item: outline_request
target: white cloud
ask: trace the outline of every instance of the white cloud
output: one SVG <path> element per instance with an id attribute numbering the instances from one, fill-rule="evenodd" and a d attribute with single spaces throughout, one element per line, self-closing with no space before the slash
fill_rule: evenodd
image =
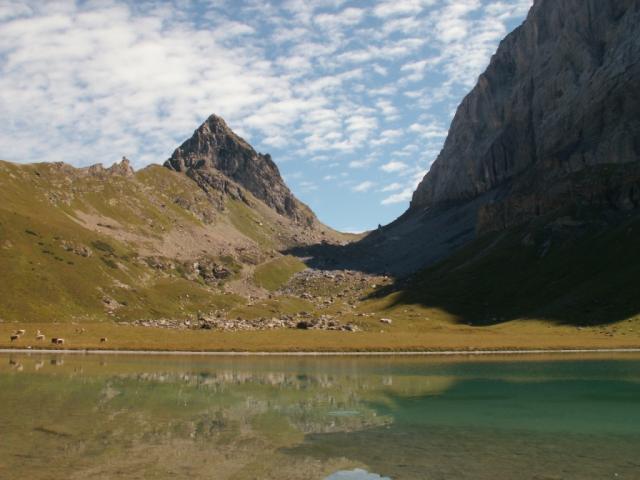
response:
<path id="1" fill-rule="evenodd" d="M 436 2 L 433 0 L 385 0 L 378 3 L 378 4 L 373 11 L 374 15 L 385 18 L 395 16 L 412 14 L 414 15 L 420 12 L 425 6 L 431 5 Z"/>
<path id="2" fill-rule="evenodd" d="M 400 192 L 390 195 L 382 200 L 381 203 L 383 205 L 390 205 L 409 201 L 411 199 L 414 190 L 411 188 L 405 188 Z"/>
<path id="3" fill-rule="evenodd" d="M 5 0 L 0 6 L 0 21 L 11 19 L 22 16 L 29 15 L 33 10 L 27 5 L 20 1 Z"/>
<path id="4" fill-rule="evenodd" d="M 336 59 L 341 64 L 354 64 L 368 62 L 376 60 L 392 60 L 399 59 L 416 52 L 419 48 L 425 44 L 425 39 L 421 38 L 406 38 L 401 40 L 387 42 L 379 46 L 371 46 L 357 50 L 352 50 L 339 54 Z"/>
<path id="5" fill-rule="evenodd" d="M 403 72 L 409 72 L 409 74 L 402 78 L 405 80 L 412 82 L 423 80 L 427 66 L 429 65 L 429 60 L 421 60 L 404 64 L 400 70 Z"/>
<path id="6" fill-rule="evenodd" d="M 385 205 L 407 201 L 417 167 L 423 171 L 438 154 L 456 105 L 486 65 L 500 38 L 531 5 L 531 0 L 377 0 L 369 4 L 332 0 L 262 2 L 257 0 L 211 0 L 197 5 L 179 0 L 136 2 L 113 0 L 106 2 L 43 2 L 35 0 L 0 1 L 0 143 L 0 158 L 19 161 L 64 161 L 77 165 L 115 161 L 125 154 L 138 166 L 163 161 L 210 113 L 220 114 L 237 133 L 262 151 L 271 151 L 277 161 L 306 174 L 291 185 L 296 192 L 312 192 L 317 185 L 309 180 L 341 183 L 347 190 L 370 182 L 361 196 L 388 194 Z M 322 175 L 313 176 L 321 165 Z"/>
<path id="7" fill-rule="evenodd" d="M 409 167 L 406 163 L 399 161 L 391 161 L 381 166 L 380 169 L 388 173 L 400 172 L 405 170 Z"/>
<path id="8" fill-rule="evenodd" d="M 368 191 L 375 186 L 375 183 L 367 180 L 362 182 L 358 184 L 352 188 L 353 191 L 362 193 Z"/>
<path id="9" fill-rule="evenodd" d="M 368 93 L 372 96 L 389 96 L 394 95 L 396 94 L 398 90 L 396 86 L 394 85 L 386 85 L 384 86 L 370 89 Z"/>
<path id="10" fill-rule="evenodd" d="M 489 4 L 485 8 L 485 14 L 493 18 L 497 18 L 503 21 L 509 20 L 516 17 L 521 17 L 525 15 L 533 4 L 533 0 L 518 0 L 520 1 L 513 2 L 495 1 Z"/>
<path id="11" fill-rule="evenodd" d="M 379 146 L 388 144 L 395 143 L 404 135 L 404 131 L 400 129 L 390 129 L 382 131 L 377 138 L 371 140 L 371 145 L 375 146 Z"/>
<path id="12" fill-rule="evenodd" d="M 447 136 L 448 131 L 437 124 L 433 123 L 424 125 L 426 124 L 412 123 L 409 128 L 409 131 L 416 133 L 422 137 L 428 139 L 434 139 L 443 138 Z"/>
<path id="13" fill-rule="evenodd" d="M 391 184 L 394 188 L 387 191 L 392 191 L 401 190 L 388 196 L 381 201 L 381 204 L 386 206 L 406 202 L 410 200 L 416 188 L 423 178 L 426 172 L 422 167 L 417 167 L 413 169 L 410 177 L 404 185 L 401 185 L 397 183 Z"/>
<path id="14" fill-rule="evenodd" d="M 380 192 L 389 192 L 396 191 L 403 188 L 403 187 L 402 183 L 394 182 L 380 189 Z"/>
<path id="15" fill-rule="evenodd" d="M 400 117 L 398 108 L 389 100 L 387 99 L 379 99 L 375 104 L 377 108 L 381 111 L 387 121 L 393 121 L 398 119 Z"/>
<path id="16" fill-rule="evenodd" d="M 386 35 L 390 35 L 399 32 L 417 34 L 423 29 L 424 25 L 422 21 L 413 16 L 389 19 L 385 21 L 382 28 L 382 32 Z"/>
<path id="17" fill-rule="evenodd" d="M 282 83 L 250 49 L 223 47 L 208 32 L 197 30 L 172 19 L 154 15 L 139 17 L 124 4 L 89 4 L 81 8 L 68 3 L 70 11 L 65 15 L 48 12 L 46 3 L 35 14 L 3 23 L 0 29 L 0 53 L 6 57 L 0 64 L 0 109 L 11 122 L 0 131 L 0 147 L 4 157 L 17 160 L 61 160 L 77 164 L 114 160 L 123 154 L 130 155 L 137 165 L 164 160 L 180 140 L 212 112 L 220 113 L 234 127 L 245 110 L 283 94 Z"/>
<path id="18" fill-rule="evenodd" d="M 321 27 L 329 29 L 334 29 L 347 26 L 352 26 L 360 23 L 364 15 L 364 10 L 357 8 L 348 8 L 336 14 L 319 14 L 314 18 L 314 22 Z"/>
<path id="19" fill-rule="evenodd" d="M 387 76 L 388 72 L 388 69 L 378 64 L 374 64 L 372 67 L 373 71 L 379 75 L 383 76 Z"/>
<path id="20" fill-rule="evenodd" d="M 266 137 L 262 142 L 263 144 L 274 147 L 283 147 L 287 145 L 288 145 L 290 140 L 285 137 L 281 135 L 273 135 L 275 136 Z"/>
<path id="21" fill-rule="evenodd" d="M 474 84 L 478 76 L 486 65 L 498 42 L 507 33 L 505 22 L 514 17 L 525 13 L 532 4 L 532 0 L 514 0 L 508 5 L 501 1 L 493 2 L 485 7 L 483 12 L 483 2 L 479 0 L 449 0 L 443 8 L 431 12 L 430 17 L 434 26 L 435 40 L 439 43 L 438 54 L 429 59 L 430 65 L 441 67 L 448 78 L 446 83 L 453 84 L 457 83 L 468 88 Z M 479 11 L 485 15 L 477 15 Z M 471 16 L 472 12 L 476 17 Z"/>
<path id="22" fill-rule="evenodd" d="M 355 169 L 363 168 L 370 165 L 375 162 L 375 158 L 371 156 L 368 156 L 370 157 L 350 161 L 348 165 L 350 168 Z"/>

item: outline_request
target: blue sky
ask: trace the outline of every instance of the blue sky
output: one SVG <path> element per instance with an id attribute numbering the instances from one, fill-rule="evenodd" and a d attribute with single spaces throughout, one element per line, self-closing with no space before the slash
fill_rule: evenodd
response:
<path id="1" fill-rule="evenodd" d="M 392 221 L 406 209 L 412 192 L 439 152 L 455 109 L 487 64 L 502 37 L 522 22 L 533 0 L 394 0 L 356 1 L 338 0 L 292 1 L 224 0 L 34 2 L 1 0 L 0 13 L 0 158 L 17 162 L 62 161 L 78 166 L 115 162 L 124 154 L 139 168 L 150 163 L 161 163 L 210 113 L 216 113 L 260 152 L 271 153 L 293 193 L 312 207 L 322 221 L 340 230 L 361 231 Z"/>

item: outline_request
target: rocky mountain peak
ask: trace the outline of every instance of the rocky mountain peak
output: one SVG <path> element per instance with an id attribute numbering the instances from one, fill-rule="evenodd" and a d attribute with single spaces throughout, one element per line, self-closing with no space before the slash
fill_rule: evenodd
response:
<path id="1" fill-rule="evenodd" d="M 411 211 L 431 210 L 485 198 L 486 204 L 480 207 L 480 219 L 489 230 L 503 228 L 568 205 L 638 205 L 640 146 L 640 38 L 640 3 L 636 0 L 536 0 L 525 22 L 503 40 L 485 72 L 458 108 L 442 151 L 415 192 L 410 207 Z M 603 168 L 614 169 L 617 173 L 602 174 Z"/>
<path id="2" fill-rule="evenodd" d="M 172 156 L 163 165 L 172 170 L 185 173 L 196 180 L 202 186 L 210 186 L 217 189 L 226 188 L 220 174 L 241 186 L 281 214 L 301 223 L 311 225 L 315 220 L 313 213 L 293 195 L 284 182 L 276 165 L 269 154 L 257 153 L 250 144 L 233 132 L 222 118 L 212 114 L 201 126 L 196 129 L 192 136 L 173 152 Z"/>

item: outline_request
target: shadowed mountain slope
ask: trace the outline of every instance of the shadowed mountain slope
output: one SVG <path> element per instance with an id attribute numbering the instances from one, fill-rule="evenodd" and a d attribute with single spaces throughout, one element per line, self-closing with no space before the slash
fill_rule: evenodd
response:
<path id="1" fill-rule="evenodd" d="M 370 299 L 372 310 L 403 311 L 408 305 L 441 309 L 457 316 L 460 322 L 487 325 L 519 318 L 541 318 L 565 324 L 605 324 L 633 317 L 640 312 L 640 295 L 633 279 L 640 274 L 640 243 L 638 239 L 640 213 L 640 35 L 640 3 L 636 0 L 536 0 L 525 22 L 503 40 L 486 70 L 458 108 L 441 153 L 416 190 L 408 211 L 395 221 L 370 233 L 361 241 L 347 246 L 323 245 L 297 247 L 294 251 L 312 256 L 309 264 L 392 274 L 403 279 L 379 291 Z"/>
<path id="2" fill-rule="evenodd" d="M 504 230 L 545 218 L 551 221 L 567 214 L 590 217 L 589 211 L 637 212 L 640 205 L 640 36 L 636 33 L 640 20 L 640 3 L 636 0 L 537 0 L 524 23 L 504 39 L 477 84 L 458 107 L 442 151 L 416 190 L 408 211 L 394 222 L 367 235 L 359 244 L 350 246 L 345 265 L 366 270 L 404 275 L 438 262 L 485 233 Z M 320 263 L 343 256 L 336 247 L 310 249 Z"/>

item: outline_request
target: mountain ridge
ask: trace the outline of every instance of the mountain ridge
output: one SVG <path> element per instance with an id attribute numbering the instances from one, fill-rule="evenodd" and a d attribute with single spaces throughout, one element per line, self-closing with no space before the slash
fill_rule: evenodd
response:
<path id="1" fill-rule="evenodd" d="M 405 276 L 442 261 L 486 234 L 505 231 L 524 224 L 533 231 L 541 228 L 549 234 L 554 228 L 545 229 L 539 224 L 554 225 L 560 219 L 571 238 L 583 230 L 589 235 L 611 228 L 640 209 L 640 40 L 635 28 L 640 22 L 640 3 L 634 0 L 611 1 L 537 0 L 523 23 L 503 40 L 486 70 L 458 108 L 440 154 L 415 191 L 409 208 L 393 222 L 370 232 L 357 244 L 349 245 L 346 255 L 334 248 L 300 249 L 316 256 L 315 265 L 329 264 Z M 540 238 L 543 245 L 551 240 Z"/>
<path id="2" fill-rule="evenodd" d="M 366 330 L 382 345 L 391 346 L 386 334 L 393 331 L 403 348 L 414 348 L 414 332 L 430 336 L 440 329 L 456 331 L 465 349 L 473 326 L 489 327 L 514 320 L 534 320 L 546 339 L 550 322 L 572 337 L 576 326 L 623 323 L 630 333 L 640 319 L 640 301 L 635 288 L 640 255 L 635 237 L 640 224 L 639 87 L 640 37 L 634 34 L 640 10 L 638 1 L 537 0 L 524 24 L 504 41 L 486 72 L 459 108 L 443 150 L 416 192 L 409 209 L 392 223 L 360 237 L 344 235 L 325 226 L 288 189 L 271 157 L 257 152 L 213 114 L 164 163 L 134 172 L 127 159 L 107 168 L 99 165 L 78 169 L 62 164 L 17 165 L 0 161 L 0 272 L 0 316 L 11 321 L 101 321 L 136 322 L 144 327 L 218 329 L 322 328 L 345 331 Z M 515 343 L 529 344 L 529 336 Z"/>
<path id="3" fill-rule="evenodd" d="M 634 32 L 640 21 L 640 5 L 634 0 L 606 1 L 584 0 L 536 0 L 524 23 L 503 40 L 485 72 L 480 76 L 476 85 L 458 107 L 442 151 L 413 194 L 409 211 L 443 208 L 468 201 L 490 192 L 494 192 L 480 210 L 479 231 L 501 229 L 558 209 L 567 203 L 600 205 L 609 202 L 613 208 L 637 208 L 640 204 L 640 177 L 636 168 L 628 169 L 634 182 L 626 182 L 616 191 L 609 185 L 596 185 L 590 190 L 575 175 L 603 165 L 621 165 L 635 163 L 640 159 L 640 52 L 640 42 Z"/>

